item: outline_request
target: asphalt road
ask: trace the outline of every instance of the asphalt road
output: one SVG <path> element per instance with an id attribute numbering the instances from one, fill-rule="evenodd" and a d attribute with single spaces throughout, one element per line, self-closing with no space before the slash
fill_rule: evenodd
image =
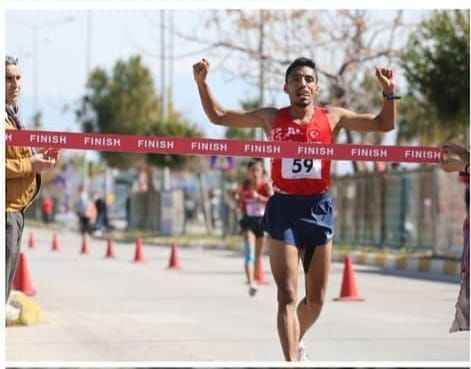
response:
<path id="1" fill-rule="evenodd" d="M 80 240 L 76 233 L 64 230 L 60 235 L 61 252 L 50 252 L 52 233 L 47 228 L 35 229 L 38 246 L 35 250 L 23 249 L 28 259 L 34 287 L 39 291 L 35 299 L 43 309 L 43 323 L 34 326 L 6 328 L 6 358 L 8 362 L 73 362 L 208 361 L 281 361 L 282 357 L 276 330 L 275 288 L 266 259 L 265 264 L 269 285 L 263 286 L 254 298 L 249 298 L 242 271 L 242 257 L 237 252 L 197 248 L 180 250 L 182 270 L 167 270 L 169 248 L 144 245 L 145 264 L 133 264 L 134 244 L 115 244 L 116 259 L 104 259 L 106 243 L 100 240 L 91 240 L 89 255 L 80 255 Z M 365 301 L 352 303 L 331 301 L 339 295 L 343 266 L 334 263 L 330 277 L 326 304 L 319 320 L 306 337 L 307 351 L 312 361 L 469 361 L 469 333 L 448 334 L 454 311 L 454 306 L 459 287 L 454 277 L 398 273 L 385 273 L 376 268 L 355 266 L 357 286 Z M 25 228 L 25 246 L 30 229 Z M 300 278 L 301 292 L 304 281 Z"/>

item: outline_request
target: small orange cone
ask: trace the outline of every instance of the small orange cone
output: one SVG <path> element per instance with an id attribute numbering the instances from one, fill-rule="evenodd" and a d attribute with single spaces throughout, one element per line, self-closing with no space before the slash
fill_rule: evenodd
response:
<path id="1" fill-rule="evenodd" d="M 23 253 L 19 253 L 19 259 L 18 264 L 13 283 L 13 289 L 18 290 L 22 292 L 28 296 L 33 296 L 36 294 L 36 290 L 32 287 L 31 276 L 29 269 L 28 263 L 26 257 Z"/>
<path id="2" fill-rule="evenodd" d="M 33 249 L 36 247 L 36 240 L 33 232 L 30 232 L 30 234 L 28 242 L 28 248 Z"/>
<path id="3" fill-rule="evenodd" d="M 334 299 L 334 301 L 364 301 L 364 299 L 359 296 L 357 291 L 354 273 L 352 264 L 350 258 L 346 255 L 344 263 L 344 268 L 342 284 L 341 288 L 340 297 Z"/>
<path id="4" fill-rule="evenodd" d="M 264 269 L 263 257 L 261 257 L 260 256 L 259 261 L 255 266 L 254 276 L 255 278 L 256 283 L 261 285 L 262 284 L 268 284 L 268 282 L 266 279 Z"/>
<path id="5" fill-rule="evenodd" d="M 107 249 L 106 253 L 105 258 L 114 258 L 115 256 L 114 252 L 112 239 L 108 239 L 107 242 Z"/>
<path id="6" fill-rule="evenodd" d="M 54 233 L 53 236 L 52 246 L 51 250 L 54 251 L 59 251 L 60 249 L 57 233 Z"/>
<path id="7" fill-rule="evenodd" d="M 88 239 L 86 236 L 82 238 L 82 245 L 80 253 L 83 255 L 85 255 L 89 254 Z"/>
<path id="8" fill-rule="evenodd" d="M 145 261 L 144 259 L 142 242 L 140 238 L 138 238 L 137 240 L 136 238 L 135 249 L 134 262 L 136 263 Z"/>
<path id="9" fill-rule="evenodd" d="M 178 249 L 175 242 L 173 242 L 171 249 L 171 251 L 168 268 L 171 269 L 177 269 L 181 268 L 181 265 L 179 257 Z"/>

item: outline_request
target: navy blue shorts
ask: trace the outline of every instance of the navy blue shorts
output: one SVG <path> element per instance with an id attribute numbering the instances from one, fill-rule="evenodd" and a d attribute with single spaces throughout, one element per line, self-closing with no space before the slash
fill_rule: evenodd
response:
<path id="1" fill-rule="evenodd" d="M 276 193 L 268 200 L 263 220 L 263 226 L 264 230 L 271 238 L 302 248 L 323 245 L 333 239 L 335 227 L 334 211 L 335 202 L 329 193 L 310 195 L 292 195 Z"/>

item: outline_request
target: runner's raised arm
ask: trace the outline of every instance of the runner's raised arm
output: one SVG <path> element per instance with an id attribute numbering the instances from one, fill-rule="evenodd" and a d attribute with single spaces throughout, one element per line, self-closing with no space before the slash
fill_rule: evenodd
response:
<path id="1" fill-rule="evenodd" d="M 257 127 L 262 128 L 268 133 L 271 123 L 279 110 L 275 108 L 262 108 L 247 112 L 230 110 L 223 108 L 215 99 L 211 93 L 206 80 L 209 68 L 209 63 L 206 59 L 202 59 L 201 61 L 193 65 L 193 70 L 194 78 L 196 82 L 202 105 L 207 116 L 212 123 L 229 127 L 248 128 L 252 128 Z"/>
<path id="2" fill-rule="evenodd" d="M 361 114 L 343 108 L 335 107 L 329 107 L 329 113 L 333 126 L 338 126 L 356 131 L 369 132 L 387 132 L 394 129 L 396 116 L 396 104 L 395 100 L 400 98 L 394 94 L 395 83 L 393 77 L 393 71 L 385 68 L 376 68 L 376 76 L 383 92 L 384 101 L 382 111 L 377 115 L 365 113 Z"/>

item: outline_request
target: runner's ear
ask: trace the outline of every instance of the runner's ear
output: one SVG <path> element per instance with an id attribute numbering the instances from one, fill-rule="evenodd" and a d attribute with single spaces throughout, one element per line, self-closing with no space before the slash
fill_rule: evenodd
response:
<path id="1" fill-rule="evenodd" d="M 283 91 L 287 94 L 288 94 L 288 87 L 286 83 L 285 83 L 283 87 Z"/>

